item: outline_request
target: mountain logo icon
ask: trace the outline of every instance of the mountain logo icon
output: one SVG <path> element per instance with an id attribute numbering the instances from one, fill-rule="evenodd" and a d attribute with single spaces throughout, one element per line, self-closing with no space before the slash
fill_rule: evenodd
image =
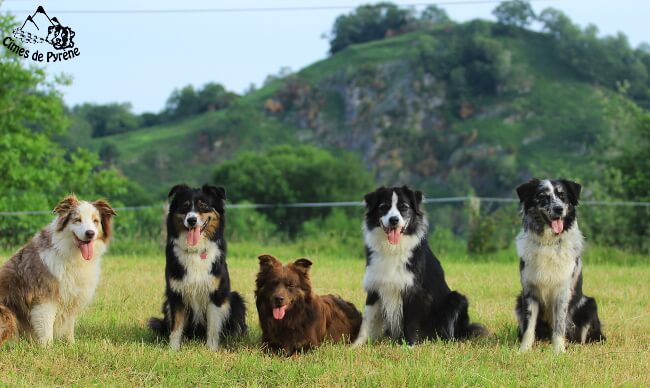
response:
<path id="1" fill-rule="evenodd" d="M 50 18 L 47 14 L 42 6 L 39 6 L 33 14 L 28 16 L 22 26 L 14 29 L 13 34 L 14 37 L 24 43 L 39 44 L 44 42 L 48 43 L 58 50 L 62 50 L 74 48 L 74 40 L 75 32 L 69 27 L 62 25 L 56 17 Z"/>

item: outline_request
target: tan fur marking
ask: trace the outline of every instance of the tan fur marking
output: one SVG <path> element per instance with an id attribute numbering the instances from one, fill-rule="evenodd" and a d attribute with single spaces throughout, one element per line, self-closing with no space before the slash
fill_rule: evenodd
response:
<path id="1" fill-rule="evenodd" d="M 172 331 L 175 331 L 180 329 L 180 325 L 183 325 L 186 317 L 186 309 L 183 308 L 176 311 L 174 315 L 174 319 L 173 324 Z"/>
<path id="2" fill-rule="evenodd" d="M 220 216 L 217 211 L 213 209 L 212 211 L 203 213 L 199 213 L 202 219 L 208 218 L 209 216 L 210 220 L 204 230 L 204 234 L 206 238 L 211 239 L 219 228 L 220 226 Z"/>
<path id="3" fill-rule="evenodd" d="M 212 276 L 211 279 L 211 288 L 210 292 L 212 292 L 219 288 L 221 280 L 221 278 L 217 276 Z"/>

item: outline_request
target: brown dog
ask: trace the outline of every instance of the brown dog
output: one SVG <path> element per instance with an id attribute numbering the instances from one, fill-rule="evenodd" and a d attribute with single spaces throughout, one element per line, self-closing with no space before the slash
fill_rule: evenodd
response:
<path id="1" fill-rule="evenodd" d="M 304 258 L 299 259 L 292 263 L 284 266 L 272 255 L 259 255 L 260 270 L 257 275 L 255 297 L 261 327 L 263 334 L 262 341 L 267 348 L 276 352 L 283 352 L 289 355 L 316 347 L 326 340 L 350 342 L 354 340 L 358 334 L 362 318 L 360 313 L 353 304 L 333 295 L 319 296 L 313 293 L 309 273 L 312 262 Z"/>
<path id="2" fill-rule="evenodd" d="M 74 329 L 77 317 L 91 301 L 99 280 L 100 260 L 107 248 L 111 233 L 111 221 L 115 213 L 109 204 L 101 199 L 93 202 L 82 201 L 72 195 L 63 199 L 54 210 L 57 216 L 51 223 L 40 231 L 6 263 L 0 269 L 0 344 L 5 340 L 22 335 L 35 337 L 42 346 L 50 345 L 54 339 L 59 338 L 74 343 Z"/>

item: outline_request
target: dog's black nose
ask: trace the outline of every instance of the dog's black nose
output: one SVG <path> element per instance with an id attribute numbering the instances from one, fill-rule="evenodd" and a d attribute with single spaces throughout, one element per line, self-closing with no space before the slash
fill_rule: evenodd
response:
<path id="1" fill-rule="evenodd" d="M 187 217 L 187 222 L 190 227 L 194 227 L 197 223 L 197 218 L 195 217 L 189 217 L 188 219 Z"/>
<path id="2" fill-rule="evenodd" d="M 561 206 L 554 206 L 553 208 L 553 212 L 556 214 L 562 214 L 563 210 L 563 207 Z"/>
<path id="3" fill-rule="evenodd" d="M 389 218 L 389 222 L 391 226 L 397 226 L 399 222 L 399 218 L 396 216 L 394 216 Z"/>
<path id="4" fill-rule="evenodd" d="M 85 233 L 85 235 L 88 239 L 92 239 L 95 235 L 96 234 L 95 231 L 91 230 L 87 230 Z"/>
<path id="5" fill-rule="evenodd" d="M 275 305 L 281 305 L 283 303 L 284 299 L 284 297 L 280 296 L 274 296 L 274 298 L 273 298 L 275 303 L 277 304 Z"/>

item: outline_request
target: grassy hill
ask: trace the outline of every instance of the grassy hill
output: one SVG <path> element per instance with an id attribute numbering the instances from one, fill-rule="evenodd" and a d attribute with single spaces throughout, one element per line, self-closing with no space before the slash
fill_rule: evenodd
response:
<path id="1" fill-rule="evenodd" d="M 588 162 L 623 141 L 632 142 L 621 123 L 625 114 L 626 99 L 612 90 L 587 82 L 557 57 L 551 35 L 524 31 L 506 33 L 484 20 L 463 24 L 451 24 L 424 31 L 417 31 L 378 41 L 351 46 L 336 54 L 242 97 L 232 106 L 224 110 L 202 114 L 182 121 L 93 140 L 92 147 L 98 149 L 107 144 L 113 144 L 118 153 L 116 166 L 155 195 L 164 193 L 175 182 L 201 183 L 209 180 L 216 165 L 243 150 L 261 151 L 278 144 L 311 144 L 337 151 L 344 150 L 358 153 L 367 167 L 375 172 L 378 183 L 408 183 L 419 186 L 430 195 L 466 194 L 472 191 L 482 195 L 509 195 L 513 186 L 531 175 L 563 175 L 579 179 L 594 166 Z"/>

